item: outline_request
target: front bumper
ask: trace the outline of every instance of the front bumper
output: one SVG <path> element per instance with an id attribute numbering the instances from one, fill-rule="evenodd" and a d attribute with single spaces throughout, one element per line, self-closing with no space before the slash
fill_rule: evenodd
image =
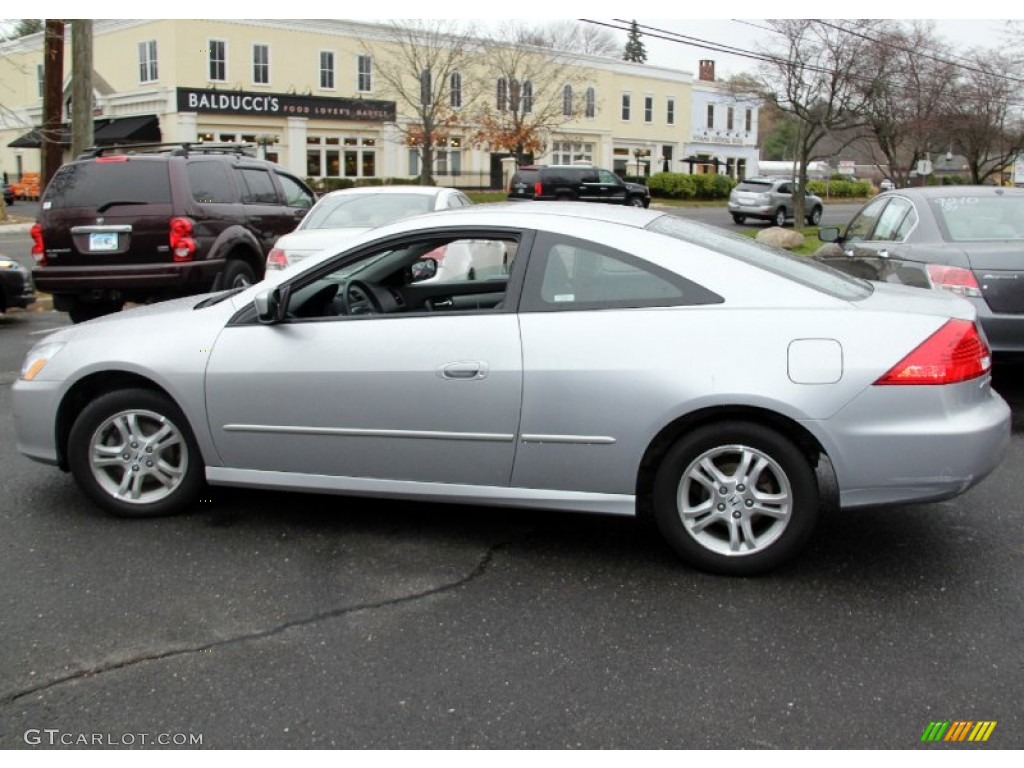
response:
<path id="1" fill-rule="evenodd" d="M 27 272 L 22 269 L 0 269 L 0 292 L 2 292 L 2 301 L 0 301 L 0 308 L 9 308 L 13 307 L 24 308 L 33 303 L 37 299 Z"/>
<path id="2" fill-rule="evenodd" d="M 53 465 L 60 464 L 56 443 L 55 420 L 61 394 L 62 381 L 37 380 L 29 382 L 19 379 L 11 387 L 11 398 L 17 450 L 24 455 L 36 461 Z"/>

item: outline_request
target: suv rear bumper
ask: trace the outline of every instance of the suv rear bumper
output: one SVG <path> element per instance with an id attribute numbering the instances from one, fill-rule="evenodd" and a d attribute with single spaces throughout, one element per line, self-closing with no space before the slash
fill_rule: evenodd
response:
<path id="1" fill-rule="evenodd" d="M 117 266 L 36 267 L 32 271 L 33 282 L 38 290 L 50 293 L 76 294 L 107 293 L 115 291 L 138 293 L 172 293 L 179 289 L 200 289 L 209 287 L 224 265 L 224 259 L 204 260 L 205 261 Z"/>

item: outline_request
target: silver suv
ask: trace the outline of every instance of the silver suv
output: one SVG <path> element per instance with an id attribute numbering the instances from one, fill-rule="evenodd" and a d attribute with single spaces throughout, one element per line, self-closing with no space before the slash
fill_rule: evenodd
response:
<path id="1" fill-rule="evenodd" d="M 766 177 L 755 177 L 742 180 L 731 192 L 728 207 L 735 223 L 742 224 L 749 218 L 772 221 L 777 226 L 784 226 L 787 220 L 793 218 L 794 209 L 793 194 L 796 184 L 792 180 Z M 805 213 L 807 222 L 810 226 L 819 224 L 823 213 L 823 203 L 820 198 L 808 192 L 805 196 Z"/>

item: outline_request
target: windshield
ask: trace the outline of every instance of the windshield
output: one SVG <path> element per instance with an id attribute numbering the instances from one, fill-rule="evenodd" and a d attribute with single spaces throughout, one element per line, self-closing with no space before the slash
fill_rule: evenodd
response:
<path id="1" fill-rule="evenodd" d="M 951 242 L 997 240 L 1024 240 L 1024 195 L 951 195 L 942 197 L 930 198 L 929 203 L 943 230 L 944 238 Z"/>
<path id="2" fill-rule="evenodd" d="M 431 211 L 435 200 L 434 195 L 414 194 L 368 194 L 364 195 L 342 195 L 324 198 L 310 212 L 300 225 L 299 229 L 373 228 L 395 221 Z"/>
<path id="3" fill-rule="evenodd" d="M 871 284 L 866 281 L 852 277 L 820 263 L 759 242 L 751 238 L 699 223 L 669 215 L 665 215 L 648 224 L 646 229 L 706 248 L 788 279 L 836 298 L 850 301 L 864 299 L 872 294 Z"/>

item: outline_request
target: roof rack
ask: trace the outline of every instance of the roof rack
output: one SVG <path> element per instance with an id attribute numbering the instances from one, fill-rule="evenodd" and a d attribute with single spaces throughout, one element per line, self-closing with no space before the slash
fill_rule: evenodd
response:
<path id="1" fill-rule="evenodd" d="M 183 156 L 187 157 L 192 154 L 232 154 L 248 157 L 255 157 L 258 144 L 252 143 L 238 143 L 176 142 L 174 143 L 150 143 L 126 144 L 92 147 L 83 151 L 76 159 L 80 160 L 97 158 L 111 153 L 124 154 L 166 153 L 172 156 Z"/>

